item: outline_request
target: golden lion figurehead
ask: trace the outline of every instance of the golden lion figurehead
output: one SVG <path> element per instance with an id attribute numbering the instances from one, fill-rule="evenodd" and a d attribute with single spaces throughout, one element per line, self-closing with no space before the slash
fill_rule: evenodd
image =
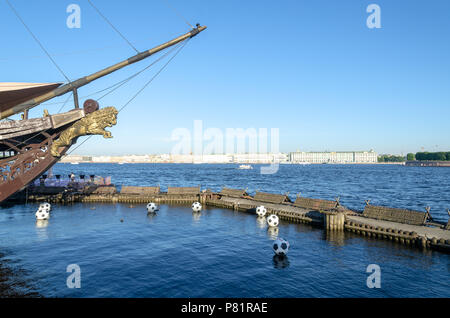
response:
<path id="1" fill-rule="evenodd" d="M 88 119 L 100 122 L 105 124 L 106 126 L 104 127 L 111 127 L 117 123 L 117 118 L 118 112 L 115 107 L 107 107 L 102 109 L 101 109 L 92 113 L 88 115 L 84 118 L 81 120 L 85 120 Z"/>
<path id="2" fill-rule="evenodd" d="M 107 107 L 89 114 L 85 117 L 76 122 L 70 127 L 63 131 L 58 139 L 54 141 L 51 147 L 51 154 L 56 157 L 60 157 L 59 147 L 71 146 L 79 136 L 94 135 L 103 135 L 104 138 L 112 138 L 111 132 L 105 130 L 106 127 L 111 127 L 117 124 L 117 119 L 118 111 L 113 107 Z"/>

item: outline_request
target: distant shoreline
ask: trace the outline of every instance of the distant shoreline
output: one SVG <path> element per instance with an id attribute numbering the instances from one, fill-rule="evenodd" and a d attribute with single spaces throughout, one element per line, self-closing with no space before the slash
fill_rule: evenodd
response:
<path id="1" fill-rule="evenodd" d="M 202 165 L 240 165 L 244 164 L 257 165 L 268 165 L 273 164 L 268 162 L 266 163 L 217 163 L 203 162 L 199 163 L 185 162 L 128 162 L 124 163 L 120 162 L 98 162 L 84 161 L 86 162 L 81 161 L 77 162 L 73 161 L 69 162 L 67 161 L 65 162 L 58 162 L 61 164 L 74 164 L 72 165 L 81 164 L 179 164 Z M 380 163 L 310 163 L 306 165 L 405 165 L 405 162 L 384 162 Z M 303 166 L 306 164 L 298 163 L 290 163 L 278 163 L 281 165 L 294 165 Z"/>

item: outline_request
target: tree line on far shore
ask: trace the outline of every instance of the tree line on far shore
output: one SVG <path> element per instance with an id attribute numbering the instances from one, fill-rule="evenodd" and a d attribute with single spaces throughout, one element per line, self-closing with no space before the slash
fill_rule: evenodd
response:
<path id="1" fill-rule="evenodd" d="M 426 152 L 420 152 L 416 153 L 413 159 L 407 159 L 410 160 L 416 160 L 423 161 L 427 160 L 436 161 L 450 161 L 450 152 L 436 152 L 432 153 Z"/>
<path id="2" fill-rule="evenodd" d="M 403 162 L 405 161 L 405 157 L 404 156 L 400 156 L 390 155 L 385 154 L 383 155 L 378 156 L 378 162 L 382 163 L 383 162 Z"/>
<path id="3" fill-rule="evenodd" d="M 450 161 L 450 152 L 436 152 L 432 153 L 428 152 L 419 152 L 415 154 L 413 153 L 408 153 L 406 157 L 402 156 L 388 155 L 380 155 L 378 158 L 378 162 L 403 162 L 407 160 L 410 161 L 418 160 L 419 161 Z"/>

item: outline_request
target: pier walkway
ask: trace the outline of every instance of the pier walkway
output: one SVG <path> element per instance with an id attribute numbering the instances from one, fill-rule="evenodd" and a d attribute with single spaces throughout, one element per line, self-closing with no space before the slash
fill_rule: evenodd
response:
<path id="1" fill-rule="evenodd" d="M 439 228 L 433 227 L 412 225 L 394 222 L 379 220 L 371 219 L 364 217 L 353 215 L 347 215 L 347 219 L 349 222 L 351 221 L 369 225 L 375 227 L 380 227 L 388 229 L 397 229 L 402 231 L 411 232 L 416 232 L 418 236 L 429 237 L 427 238 L 437 237 L 441 238 L 445 240 L 450 240 L 450 231 Z"/>
<path id="2" fill-rule="evenodd" d="M 298 197 L 296 201 L 292 202 L 287 194 L 278 194 L 258 192 L 253 197 L 247 194 L 246 190 L 225 188 L 220 192 L 215 192 L 208 190 L 203 190 L 199 187 L 169 187 L 167 192 L 161 192 L 160 187 L 122 187 L 120 192 L 113 186 L 101 186 L 89 185 L 82 191 L 76 188 L 72 192 L 67 189 L 58 193 L 50 191 L 44 187 L 36 187 L 23 193 L 23 197 L 18 199 L 24 202 L 41 202 L 72 203 L 76 202 L 93 203 L 138 203 L 145 204 L 151 202 L 158 204 L 180 204 L 189 205 L 198 201 L 204 205 L 217 207 L 255 214 L 257 207 L 264 206 L 269 214 L 275 214 L 281 219 L 291 223 L 304 223 L 322 227 L 328 231 L 348 231 L 360 235 L 372 238 L 390 240 L 406 245 L 439 250 L 446 253 L 450 253 L 450 222 L 446 224 L 430 222 L 429 208 L 424 212 L 370 205 L 367 200 L 364 212 L 354 211 L 341 205 L 337 197 L 335 201 Z"/>

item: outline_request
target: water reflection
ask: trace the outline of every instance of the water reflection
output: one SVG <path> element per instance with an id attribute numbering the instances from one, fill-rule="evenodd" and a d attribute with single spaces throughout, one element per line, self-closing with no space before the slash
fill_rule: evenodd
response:
<path id="1" fill-rule="evenodd" d="M 235 218 L 230 210 L 214 209 L 209 218 L 206 211 L 191 216 L 192 210 L 187 207 L 162 206 L 160 214 L 146 216 L 147 212 L 139 204 L 134 214 L 124 205 L 97 207 L 102 213 L 83 213 L 87 209 L 81 205 L 59 209 L 57 217 L 45 222 L 39 227 L 27 208 L 15 212 L 20 220 L 8 223 L 0 221 L 0 237 L 12 237 L 18 266 L 32 267 L 30 277 L 42 293 L 47 297 L 70 296 L 64 280 L 61 285 L 59 266 L 47 266 L 54 261 L 66 265 L 65 256 L 70 249 L 72 259 L 85 259 L 90 271 L 95 272 L 95 289 L 82 288 L 80 297 L 139 297 L 211 296 L 211 289 L 206 286 L 216 286 L 218 281 L 224 280 L 225 290 L 217 290 L 216 298 L 232 294 L 238 296 L 259 295 L 265 297 L 293 296 L 298 297 L 372 297 L 374 292 L 366 288 L 364 269 L 371 263 L 382 265 L 382 269 L 388 276 L 389 297 L 429 296 L 440 297 L 448 295 L 448 256 L 432 251 L 422 252 L 391 241 L 373 240 L 346 231 L 344 240 L 339 232 L 326 232 L 320 227 L 304 224 L 280 224 L 279 228 L 268 228 L 263 219 L 255 220 L 257 216 L 239 213 Z M 295 247 L 286 259 L 275 255 L 271 248 L 274 239 L 280 236 L 286 237 Z M 248 257 L 241 258 L 242 267 L 228 275 L 220 275 L 234 267 L 233 259 L 243 242 L 248 246 Z M 110 277 L 106 263 L 123 272 L 112 287 L 108 282 Z M 206 274 L 202 282 L 203 289 L 198 289 L 198 281 L 191 280 L 198 272 L 198 257 L 202 257 L 200 265 Z M 252 281 L 245 293 L 234 282 L 242 277 Z M 266 278 L 278 274 L 288 279 L 275 283 Z M 165 244 L 149 244 L 155 237 L 166 237 Z M 213 249 L 206 256 L 199 252 L 199 243 L 203 249 Z M 181 294 L 175 286 L 180 283 L 187 287 Z M 362 268 L 363 278 L 354 274 L 355 268 Z M 426 286 L 419 292 L 410 286 L 413 281 L 415 286 Z M 46 268 L 46 275 L 41 275 L 36 268 Z M 305 288 L 299 289 L 295 281 L 301 281 Z M 127 223 L 118 223 L 121 217 L 127 217 Z M 132 285 L 126 277 L 137 277 Z M 83 237 L 83 240 L 66 240 L 71 237 Z M 37 238 L 40 230 L 46 239 Z M 111 222 L 118 225 L 111 230 L 109 226 Z M 129 259 L 141 259 L 141 262 L 130 262 Z M 73 226 L 74 217 L 80 226 Z M 112 259 L 110 255 L 122 255 Z M 23 223 L 23 214 L 28 218 Z M 14 286 L 9 281 L 6 286 Z M 258 224 L 265 228 L 257 229 Z M 149 279 L 138 279 L 145 276 Z"/>
<path id="2" fill-rule="evenodd" d="M 48 239 L 49 237 L 47 229 L 49 222 L 48 220 L 36 220 L 36 230 L 37 236 L 40 241 L 44 241 Z"/>
<path id="3" fill-rule="evenodd" d="M 336 246 L 344 246 L 345 244 L 345 232 L 343 231 L 334 231 L 326 230 L 328 231 L 324 231 L 324 238 L 331 243 Z"/>
<path id="4" fill-rule="evenodd" d="M 263 229 L 267 227 L 267 223 L 265 218 L 263 217 L 257 217 L 256 219 L 257 227 L 261 229 Z"/>
<path id="5" fill-rule="evenodd" d="M 49 221 L 47 220 L 37 220 L 36 223 L 36 228 L 39 229 L 45 228 L 49 225 Z"/>
<path id="6" fill-rule="evenodd" d="M 278 237 L 279 232 L 279 228 L 277 227 L 269 227 L 267 231 L 268 237 L 272 240 L 276 240 Z"/>
<path id="7" fill-rule="evenodd" d="M 156 213 L 147 213 L 147 220 L 152 223 L 153 223 L 153 222 L 155 219 L 157 215 Z"/>
<path id="8" fill-rule="evenodd" d="M 200 221 L 201 215 L 201 213 L 199 212 L 193 212 L 192 214 L 194 222 L 196 222 L 196 223 Z"/>
<path id="9" fill-rule="evenodd" d="M 289 267 L 290 266 L 290 262 L 289 261 L 288 256 L 275 255 L 273 258 L 273 264 L 275 269 L 284 269 Z"/>
<path id="10" fill-rule="evenodd" d="M 0 298 L 19 298 L 40 297 L 40 296 L 32 285 L 33 281 L 28 278 L 28 272 L 19 266 L 10 264 L 10 260 L 6 258 L 6 254 L 0 253 Z"/>

